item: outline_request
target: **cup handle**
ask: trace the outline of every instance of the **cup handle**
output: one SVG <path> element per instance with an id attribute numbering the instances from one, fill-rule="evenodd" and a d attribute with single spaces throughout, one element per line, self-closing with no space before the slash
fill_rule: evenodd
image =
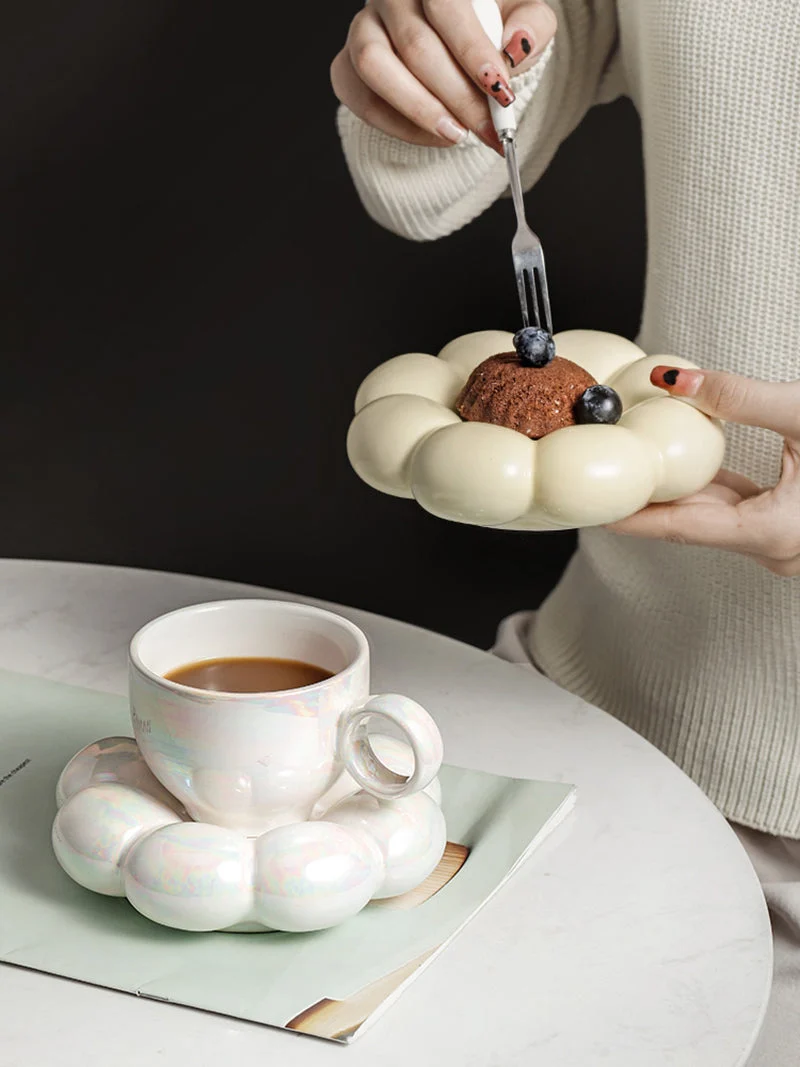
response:
<path id="1" fill-rule="evenodd" d="M 412 794 L 425 788 L 439 772 L 443 756 L 442 740 L 435 722 L 424 708 L 409 698 L 395 694 L 371 696 L 365 705 L 344 714 L 340 721 L 338 739 L 338 756 L 351 776 L 362 789 L 379 798 L 394 799 Z M 384 765 L 376 755 L 369 738 L 369 725 L 371 720 L 383 721 L 399 728 L 412 751 L 414 759 L 413 772 L 408 776 L 397 774 Z"/>

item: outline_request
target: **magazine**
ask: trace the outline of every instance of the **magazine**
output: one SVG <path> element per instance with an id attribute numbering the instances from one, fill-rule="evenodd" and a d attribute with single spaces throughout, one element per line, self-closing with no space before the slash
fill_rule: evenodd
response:
<path id="1" fill-rule="evenodd" d="M 421 886 L 399 897 L 370 903 L 361 913 L 337 927 L 313 933 L 189 933 L 156 925 L 135 911 L 126 899 L 99 896 L 73 883 L 56 862 L 50 843 L 58 776 L 73 754 L 98 737 L 131 734 L 126 699 L 9 672 L 0 672 L 0 933 L 0 961 L 164 1001 L 194 1007 L 346 1043 L 361 1034 L 443 950 L 572 808 L 576 790 L 567 784 L 514 779 L 446 765 L 439 772 L 449 841 L 440 864 Z"/>

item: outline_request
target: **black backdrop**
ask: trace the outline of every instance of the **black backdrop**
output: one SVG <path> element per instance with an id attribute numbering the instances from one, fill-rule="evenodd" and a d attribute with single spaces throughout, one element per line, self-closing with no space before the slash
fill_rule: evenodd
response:
<path id="1" fill-rule="evenodd" d="M 336 2 L 305 11 L 303 25 L 271 4 L 122 0 L 19 0 L 4 6 L 0 25 L 0 555 L 69 559 L 178 570 L 270 585 L 381 611 L 486 645 L 502 613 L 539 603 L 573 551 L 573 535 L 522 535 L 472 529 L 436 521 L 409 503 L 382 497 L 363 486 L 348 469 L 343 445 L 356 386 L 370 367 L 403 350 L 435 351 L 455 334 L 488 327 L 515 328 L 515 292 L 510 270 L 489 272 L 481 264 L 507 262 L 513 210 L 504 201 L 466 230 L 431 246 L 408 243 L 381 231 L 361 211 L 338 147 L 327 68 L 356 5 Z M 593 111 L 528 198 L 529 217 L 546 245 L 557 326 L 609 329 L 633 337 L 639 318 L 644 250 L 639 132 L 633 109 L 623 102 Z"/>

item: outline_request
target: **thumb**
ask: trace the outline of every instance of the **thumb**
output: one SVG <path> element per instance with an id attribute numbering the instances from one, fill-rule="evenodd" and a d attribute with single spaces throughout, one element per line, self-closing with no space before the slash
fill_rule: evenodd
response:
<path id="1" fill-rule="evenodd" d="M 542 0 L 525 0 L 520 3 L 509 2 L 502 5 L 503 9 L 504 27 L 502 50 L 505 58 L 514 75 L 526 72 L 541 56 L 555 35 L 557 27 L 557 18 L 551 7 Z"/>
<path id="2" fill-rule="evenodd" d="M 684 398 L 708 415 L 732 422 L 765 428 L 778 433 L 789 440 L 796 441 L 800 439 L 800 381 L 784 382 L 767 382 L 727 373 L 673 368 L 665 365 L 655 367 L 651 373 L 651 382 L 674 396 Z"/>

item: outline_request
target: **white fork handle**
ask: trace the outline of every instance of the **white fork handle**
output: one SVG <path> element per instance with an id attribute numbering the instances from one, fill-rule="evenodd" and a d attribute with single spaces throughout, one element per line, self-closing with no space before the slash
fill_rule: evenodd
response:
<path id="1" fill-rule="evenodd" d="M 502 45 L 503 23 L 501 12 L 495 0 L 472 0 L 473 9 L 484 31 L 498 51 Z M 492 120 L 496 130 L 501 139 L 504 132 L 513 134 L 517 125 L 514 104 L 504 107 L 491 97 L 488 102 Z"/>

